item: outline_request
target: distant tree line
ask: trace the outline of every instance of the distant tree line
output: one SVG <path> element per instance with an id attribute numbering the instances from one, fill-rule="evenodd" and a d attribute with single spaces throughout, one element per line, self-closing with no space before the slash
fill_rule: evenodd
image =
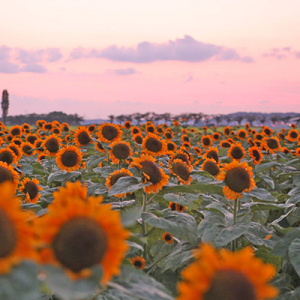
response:
<path id="1" fill-rule="evenodd" d="M 268 124 L 276 125 L 278 123 L 287 124 L 291 122 L 300 124 L 300 113 L 254 113 L 240 112 L 229 114 L 212 114 L 212 115 L 201 113 L 184 113 L 175 115 L 169 113 L 159 114 L 152 112 L 148 112 L 143 114 L 141 113 L 114 115 L 109 115 L 108 117 L 110 122 L 124 123 L 125 121 L 129 121 L 138 125 L 147 121 L 150 121 L 156 124 L 166 122 L 164 123 L 169 123 L 175 120 L 191 125 L 195 126 L 212 125 L 227 125 L 232 124 L 241 125 L 247 123 L 251 126 L 258 126 Z"/>

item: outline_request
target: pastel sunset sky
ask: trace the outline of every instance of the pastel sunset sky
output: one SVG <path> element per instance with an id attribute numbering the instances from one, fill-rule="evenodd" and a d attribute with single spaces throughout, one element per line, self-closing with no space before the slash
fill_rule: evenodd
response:
<path id="1" fill-rule="evenodd" d="M 7 89 L 10 95 L 9 115 L 29 113 L 45 113 L 56 110 L 72 113 L 77 113 L 86 119 L 105 118 L 111 114 L 115 115 L 151 111 L 162 113 L 202 112 L 207 114 L 228 113 L 240 111 L 271 112 L 300 112 L 300 0 L 186 0 L 25 0 L 1 0 L 0 21 L 0 91 Z"/>

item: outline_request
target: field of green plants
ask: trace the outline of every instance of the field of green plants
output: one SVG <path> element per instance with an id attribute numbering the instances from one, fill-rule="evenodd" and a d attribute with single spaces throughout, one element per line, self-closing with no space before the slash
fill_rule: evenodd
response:
<path id="1" fill-rule="evenodd" d="M 154 125 L 150 122 L 135 127 L 128 121 L 121 125 L 108 123 L 70 128 L 68 124 L 55 121 L 50 124 L 40 119 L 34 127 L 27 124 L 7 128 L 1 123 L 0 152 L 0 300 L 118 300 L 169 300 L 174 299 L 185 300 L 263 300 L 267 299 L 286 300 L 300 300 L 300 134 L 295 124 L 279 130 L 267 127 L 251 128 L 248 123 L 244 127 L 192 128 L 175 121 L 171 124 Z"/>

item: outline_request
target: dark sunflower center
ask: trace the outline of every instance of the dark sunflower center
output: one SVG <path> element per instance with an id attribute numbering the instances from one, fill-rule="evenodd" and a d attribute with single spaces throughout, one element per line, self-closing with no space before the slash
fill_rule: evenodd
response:
<path id="1" fill-rule="evenodd" d="M 225 183 L 229 188 L 235 192 L 240 193 L 246 189 L 250 188 L 251 183 L 250 181 L 250 177 L 249 173 L 246 170 L 241 167 L 235 167 L 227 172 L 225 179 Z"/>
<path id="2" fill-rule="evenodd" d="M 2 151 L 4 152 L 0 153 L 0 161 L 6 162 L 8 165 L 12 163 L 13 159 L 13 154 L 12 156 L 11 152 L 7 151 Z"/>
<path id="3" fill-rule="evenodd" d="M 54 153 L 58 151 L 59 149 L 59 143 L 57 139 L 55 138 L 49 138 L 51 139 L 47 140 L 45 144 L 46 148 L 49 152 Z"/>
<path id="4" fill-rule="evenodd" d="M 204 145 L 207 146 L 209 146 L 211 142 L 209 138 L 203 138 L 203 140 L 202 140 Z"/>
<path id="5" fill-rule="evenodd" d="M 225 135 L 229 135 L 230 133 L 230 131 L 227 127 L 224 132 L 225 132 Z"/>
<path id="6" fill-rule="evenodd" d="M 186 136 L 183 137 L 184 142 L 190 142 L 190 138 Z"/>
<path id="7" fill-rule="evenodd" d="M 139 132 L 140 131 L 136 128 L 135 127 L 132 131 L 133 134 L 138 134 Z"/>
<path id="8" fill-rule="evenodd" d="M 290 132 L 290 137 L 294 139 L 296 139 L 298 137 L 298 133 L 294 131 Z"/>
<path id="9" fill-rule="evenodd" d="M 38 194 L 38 187 L 34 182 L 30 181 L 26 183 L 25 186 L 24 192 L 29 194 L 30 198 L 30 199 L 34 199 Z"/>
<path id="10" fill-rule="evenodd" d="M 171 139 L 172 138 L 172 134 L 168 132 L 167 133 L 166 131 L 165 136 L 167 139 Z"/>
<path id="11" fill-rule="evenodd" d="M 153 126 L 148 126 L 147 128 L 147 132 L 153 133 L 155 131 Z"/>
<path id="12" fill-rule="evenodd" d="M 120 144 L 117 144 L 113 147 L 112 152 L 115 157 L 119 159 L 125 159 L 129 157 L 130 153 L 130 147 L 129 149 L 128 145 L 122 143 L 118 143 Z"/>
<path id="13" fill-rule="evenodd" d="M 204 295 L 203 300 L 215 300 L 219 299 L 226 300 L 255 300 L 257 299 L 254 286 L 253 285 L 244 274 L 233 270 L 219 270 L 214 276 L 208 291 Z"/>
<path id="14" fill-rule="evenodd" d="M 5 257 L 11 254 L 15 247 L 17 242 L 17 235 L 16 230 L 13 223 L 4 211 L 0 208 L 0 242 L 1 240 L 0 247 L 0 259 Z"/>
<path id="15" fill-rule="evenodd" d="M 11 142 L 13 138 L 12 136 L 7 136 L 7 141 Z"/>
<path id="16" fill-rule="evenodd" d="M 260 151 L 254 150 L 253 149 L 253 153 L 252 151 L 254 158 L 255 156 L 255 160 L 258 161 L 260 160 L 261 156 L 259 152 Z"/>
<path id="17" fill-rule="evenodd" d="M 178 153 L 180 154 L 178 154 L 173 158 L 175 159 L 179 159 L 187 163 L 189 163 L 189 161 L 186 155 L 182 154 Z"/>
<path id="18" fill-rule="evenodd" d="M 78 162 L 78 156 L 76 152 L 71 150 L 67 150 L 69 151 L 64 152 L 61 157 L 61 161 L 63 165 L 67 167 L 71 167 L 75 166 Z"/>
<path id="19" fill-rule="evenodd" d="M 178 162 L 176 163 L 174 163 L 172 167 L 174 173 L 180 177 L 181 179 L 185 180 L 185 181 L 189 179 L 190 172 L 189 171 L 186 165 L 182 163 Z"/>
<path id="20" fill-rule="evenodd" d="M 88 133 L 84 131 L 82 133 L 81 131 L 78 135 L 78 140 L 81 145 L 85 145 L 89 143 L 91 140 L 91 139 Z"/>
<path id="21" fill-rule="evenodd" d="M 30 155 L 32 154 L 32 147 L 30 145 L 27 145 L 23 146 L 22 150 L 25 154 Z"/>
<path id="22" fill-rule="evenodd" d="M 40 141 L 36 143 L 36 148 L 39 148 L 37 149 L 42 150 L 41 144 L 42 146 L 42 141 Z"/>
<path id="23" fill-rule="evenodd" d="M 53 128 L 52 125 L 53 124 L 46 124 L 45 127 L 45 129 L 50 130 Z"/>
<path id="24" fill-rule="evenodd" d="M 214 134 L 213 137 L 216 141 L 217 140 L 219 139 L 219 135 L 218 134 Z"/>
<path id="25" fill-rule="evenodd" d="M 128 129 L 131 127 L 131 124 L 128 122 L 125 123 L 125 128 Z"/>
<path id="26" fill-rule="evenodd" d="M 141 136 L 139 135 L 137 135 L 137 137 L 136 135 L 134 139 L 137 144 L 142 144 L 143 140 Z"/>
<path id="27" fill-rule="evenodd" d="M 43 126 L 43 122 L 38 122 L 38 127 L 42 127 Z"/>
<path id="28" fill-rule="evenodd" d="M 40 158 L 40 160 L 45 159 L 47 157 L 45 155 L 41 155 Z"/>
<path id="29" fill-rule="evenodd" d="M 147 139 L 145 146 L 147 150 L 154 152 L 158 152 L 162 149 L 162 145 L 161 141 L 158 140 L 158 139 L 151 137 Z"/>
<path id="30" fill-rule="evenodd" d="M 118 129 L 113 126 L 109 125 L 105 125 L 107 126 L 104 126 L 102 130 L 102 134 L 104 137 L 105 138 L 110 141 L 114 139 L 118 136 Z"/>
<path id="31" fill-rule="evenodd" d="M 60 133 L 60 129 L 56 128 L 52 131 L 56 134 L 59 134 Z"/>
<path id="32" fill-rule="evenodd" d="M 111 186 L 112 186 L 117 182 L 119 178 L 128 176 L 130 175 L 124 172 L 121 172 L 113 175 L 112 174 L 111 180 L 110 178 Z"/>
<path id="33" fill-rule="evenodd" d="M 20 129 L 18 128 L 13 128 L 11 131 L 11 134 L 14 136 L 22 134 L 21 133 Z"/>
<path id="34" fill-rule="evenodd" d="M 15 146 L 11 145 L 9 147 L 15 154 L 17 157 L 19 155 L 19 151 L 18 150 Z"/>
<path id="35" fill-rule="evenodd" d="M 218 164 L 219 158 L 218 153 L 214 150 L 210 150 L 207 154 L 207 158 L 213 158 Z"/>
<path id="36" fill-rule="evenodd" d="M 240 134 L 238 134 L 240 138 L 245 138 L 246 136 L 246 132 L 242 131 L 240 132 L 238 133 Z"/>
<path id="37" fill-rule="evenodd" d="M 102 228 L 101 228 L 97 222 L 87 217 L 75 217 L 64 224 L 54 238 L 52 245 L 56 259 L 65 267 L 75 272 L 79 272 L 85 268 L 89 268 L 101 262 L 108 248 L 108 243 L 106 235 Z"/>
<path id="38" fill-rule="evenodd" d="M 17 145 L 20 146 L 22 142 L 23 141 L 17 140 L 12 141 Z"/>
<path id="39" fill-rule="evenodd" d="M 163 129 L 159 127 L 157 128 L 157 132 L 161 134 L 163 131 Z"/>
<path id="40" fill-rule="evenodd" d="M 137 260 L 134 262 L 134 266 L 138 268 L 142 267 L 142 262 L 140 260 Z"/>
<path id="41" fill-rule="evenodd" d="M 283 139 L 284 141 L 285 137 L 283 133 L 279 133 L 279 137 L 282 141 Z"/>
<path id="42" fill-rule="evenodd" d="M 146 160 L 140 163 L 142 166 L 142 171 L 147 175 L 150 177 L 149 181 L 154 184 L 156 184 L 160 182 L 162 178 L 161 172 L 160 170 L 154 162 Z"/>
<path id="43" fill-rule="evenodd" d="M 97 142 L 97 145 L 98 149 L 103 150 L 104 150 L 104 149 L 101 143 L 99 142 Z"/>
<path id="44" fill-rule="evenodd" d="M 166 241 L 168 241 L 172 240 L 172 236 L 170 234 L 166 234 L 164 237 Z"/>
<path id="45" fill-rule="evenodd" d="M 222 147 L 227 148 L 228 148 L 232 145 L 228 142 L 223 142 L 222 145 Z"/>
<path id="46" fill-rule="evenodd" d="M 65 131 L 69 131 L 69 127 L 65 125 L 65 126 L 62 127 L 62 130 Z"/>
<path id="47" fill-rule="evenodd" d="M 267 144 L 270 149 L 277 149 L 279 146 L 278 141 L 275 139 L 269 138 L 271 139 L 267 139 Z"/>
<path id="48" fill-rule="evenodd" d="M 288 149 L 284 149 L 284 153 L 286 154 L 290 153 Z"/>
<path id="49" fill-rule="evenodd" d="M 207 161 L 204 165 L 203 167 L 204 171 L 208 172 L 209 173 L 213 176 L 217 175 L 219 172 L 219 168 L 217 164 L 211 161 Z"/>
<path id="50" fill-rule="evenodd" d="M 256 137 L 257 140 L 262 140 L 263 138 L 264 137 L 260 134 L 257 134 Z"/>
<path id="51" fill-rule="evenodd" d="M 95 131 L 96 127 L 93 125 L 92 125 L 88 127 L 88 130 L 91 132 Z"/>
<path id="52" fill-rule="evenodd" d="M 172 211 L 176 210 L 176 203 L 172 203 L 170 206 L 170 207 Z"/>
<path id="53" fill-rule="evenodd" d="M 272 133 L 270 129 L 266 128 L 265 127 L 264 132 L 265 134 L 269 136 L 270 134 L 271 136 L 271 132 Z"/>
<path id="54" fill-rule="evenodd" d="M 231 153 L 232 157 L 235 159 L 241 159 L 243 156 L 244 155 L 242 149 L 240 147 L 236 146 L 232 148 Z"/>
<path id="55" fill-rule="evenodd" d="M 31 135 L 27 137 L 27 141 L 32 144 L 34 144 L 34 143 L 37 139 L 37 137 L 35 136 Z"/>
<path id="56" fill-rule="evenodd" d="M 175 148 L 175 147 L 173 143 L 169 143 L 168 142 L 167 147 L 169 151 L 173 151 Z"/>

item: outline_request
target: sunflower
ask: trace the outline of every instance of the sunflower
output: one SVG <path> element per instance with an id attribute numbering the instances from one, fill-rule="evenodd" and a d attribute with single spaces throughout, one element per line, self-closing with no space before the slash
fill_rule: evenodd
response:
<path id="1" fill-rule="evenodd" d="M 221 136 L 222 135 L 218 132 L 216 132 L 212 134 L 212 139 L 215 141 L 219 141 L 219 140 Z"/>
<path id="2" fill-rule="evenodd" d="M 75 134 L 74 135 L 74 140 L 75 144 L 79 147 L 80 146 L 84 146 L 90 143 L 92 143 L 92 140 L 89 132 L 87 128 L 82 127 L 82 128 L 76 130 Z"/>
<path id="3" fill-rule="evenodd" d="M 122 177 L 133 176 L 133 175 L 129 170 L 122 168 L 121 170 L 117 170 L 109 175 L 106 180 L 106 183 L 105 183 L 108 189 L 109 191 L 113 185 L 118 181 L 118 179 Z M 114 195 L 114 196 L 119 198 L 126 197 L 126 193 L 122 193 L 124 194 L 120 194 Z"/>
<path id="4" fill-rule="evenodd" d="M 202 135 L 201 142 L 203 147 L 208 148 L 212 145 L 213 141 L 210 135 L 204 135 L 203 137 Z"/>
<path id="5" fill-rule="evenodd" d="M 164 131 L 163 127 L 160 125 L 158 125 L 156 129 L 156 132 L 161 135 Z"/>
<path id="6" fill-rule="evenodd" d="M 177 180 L 181 183 L 188 185 L 192 182 L 192 178 L 190 175 L 190 174 L 192 171 L 192 167 L 186 163 L 179 159 L 174 159 L 176 160 L 172 160 L 172 163 L 169 169 L 171 174 L 177 177 Z"/>
<path id="7" fill-rule="evenodd" d="M 194 128 L 190 128 L 190 132 L 193 133 L 195 133 L 195 129 Z"/>
<path id="8" fill-rule="evenodd" d="M 141 145 L 143 142 L 143 138 L 141 134 L 135 134 L 132 139 L 135 143 Z"/>
<path id="9" fill-rule="evenodd" d="M 136 256 L 138 257 L 135 257 L 131 259 L 128 260 L 137 268 L 140 269 L 145 269 L 146 263 L 145 259 L 140 256 Z"/>
<path id="10" fill-rule="evenodd" d="M 0 136 L 0 147 L 3 143 L 3 140 Z"/>
<path id="11" fill-rule="evenodd" d="M 257 146 L 253 146 L 248 149 L 249 157 L 253 160 L 253 164 L 255 165 L 260 164 L 263 160 L 264 155 L 263 157 L 263 155 Z"/>
<path id="12" fill-rule="evenodd" d="M 26 141 L 33 145 L 35 144 L 35 142 L 38 138 L 39 137 L 35 134 L 28 134 L 26 137 Z"/>
<path id="13" fill-rule="evenodd" d="M 44 149 L 42 145 L 43 144 L 43 140 L 41 139 L 37 139 L 34 144 L 35 152 L 35 153 L 39 153 L 37 154 L 44 152 Z"/>
<path id="14" fill-rule="evenodd" d="M 7 273 L 11 270 L 11 268 L 19 263 L 24 259 L 35 259 L 34 244 L 35 244 L 33 228 L 27 221 L 31 214 L 22 210 L 20 206 L 21 202 L 19 198 L 13 196 L 15 192 L 15 188 L 13 184 L 7 181 L 0 184 L 0 230 L 1 234 L 0 253 L 0 275 Z"/>
<path id="15" fill-rule="evenodd" d="M 119 126 L 116 125 L 111 123 L 106 123 L 106 122 L 98 127 L 98 136 L 101 142 L 110 143 L 117 140 L 121 139 L 122 133 L 122 132 L 119 127 Z"/>
<path id="16" fill-rule="evenodd" d="M 282 152 L 287 155 L 288 154 L 292 154 L 292 153 L 288 148 L 284 147 L 281 149 L 281 153 Z"/>
<path id="17" fill-rule="evenodd" d="M 67 132 L 69 131 L 69 124 L 65 122 L 63 122 L 60 127 L 62 131 Z"/>
<path id="18" fill-rule="evenodd" d="M 142 131 L 136 126 L 133 126 L 131 129 L 131 134 L 133 135 L 138 134 Z"/>
<path id="19" fill-rule="evenodd" d="M 184 142 L 190 143 L 191 141 L 189 137 L 187 137 L 189 136 L 185 134 L 181 136 L 181 141 Z"/>
<path id="20" fill-rule="evenodd" d="M 14 164 L 16 164 L 18 160 L 18 158 L 12 149 L 7 146 L 8 147 L 0 149 L 0 161 L 5 162 L 9 165 Z"/>
<path id="21" fill-rule="evenodd" d="M 59 127 L 55 127 L 52 132 L 54 134 L 59 136 L 59 134 L 60 136 L 62 132 L 60 128 Z"/>
<path id="22" fill-rule="evenodd" d="M 106 150 L 105 150 L 100 142 L 96 142 L 95 145 L 96 150 L 102 153 L 105 153 Z"/>
<path id="23" fill-rule="evenodd" d="M 219 164 L 212 158 L 206 158 L 202 165 L 201 170 L 208 172 L 210 174 L 215 177 L 216 176 L 218 175 L 220 171 Z"/>
<path id="24" fill-rule="evenodd" d="M 161 140 L 159 136 L 155 134 L 149 133 L 148 133 L 146 137 L 143 140 L 141 147 L 142 148 L 144 153 L 149 155 L 158 156 L 164 155 L 167 149 L 166 142 L 165 140 Z"/>
<path id="25" fill-rule="evenodd" d="M 300 148 L 296 148 L 295 151 L 295 156 L 296 154 L 299 158 L 300 156 Z"/>
<path id="26" fill-rule="evenodd" d="M 284 133 L 283 132 L 279 132 L 278 131 L 277 136 L 281 141 L 284 141 L 285 139 Z"/>
<path id="27" fill-rule="evenodd" d="M 155 162 L 155 158 L 152 158 L 154 157 L 143 154 L 141 154 L 141 158 L 133 158 L 133 160 L 129 167 L 135 167 L 139 168 L 143 172 L 144 178 L 143 182 L 148 183 L 148 182 L 153 183 L 150 185 L 145 187 L 143 190 L 149 194 L 152 192 L 156 193 L 164 186 L 168 183 L 168 178 L 170 177 L 166 175 L 163 170 L 158 167 Z"/>
<path id="28" fill-rule="evenodd" d="M 165 243 L 172 244 L 174 240 L 174 236 L 167 232 L 165 232 L 162 237 L 162 239 Z"/>
<path id="29" fill-rule="evenodd" d="M 23 131 L 21 126 L 17 125 L 14 126 L 13 125 L 9 131 L 9 133 L 10 135 L 15 137 L 20 136 L 22 135 L 22 131 Z"/>
<path id="30" fill-rule="evenodd" d="M 257 140 L 261 140 L 260 141 L 264 138 L 263 134 L 259 133 L 256 133 L 255 135 L 255 139 Z"/>
<path id="31" fill-rule="evenodd" d="M 49 123 L 45 123 L 43 124 L 43 128 L 41 128 L 45 131 L 52 131 L 54 127 L 52 123 L 50 121 Z"/>
<path id="32" fill-rule="evenodd" d="M 294 142 L 297 141 L 297 140 L 299 136 L 299 132 L 297 130 L 293 129 L 289 131 L 287 137 L 286 135 L 286 139 L 290 141 L 290 142 Z"/>
<path id="33" fill-rule="evenodd" d="M 247 247 L 237 252 L 232 252 L 226 249 L 217 250 L 207 244 L 202 244 L 199 249 L 193 252 L 197 260 L 182 271 L 183 281 L 178 284 L 179 295 L 177 300 L 215 300 L 219 299 L 238 300 L 261 300 L 275 298 L 278 293 L 277 289 L 268 283 L 276 274 L 274 266 L 270 264 L 265 264 L 261 259 L 254 257 L 254 251 L 252 247 Z"/>
<path id="34" fill-rule="evenodd" d="M 265 126 L 262 131 L 262 134 L 268 136 L 272 136 L 273 132 L 273 130 L 267 126 Z"/>
<path id="35" fill-rule="evenodd" d="M 42 245 L 41 254 L 42 262 L 47 264 L 51 263 L 63 267 L 68 275 L 74 279 L 88 276 L 90 272 L 90 268 L 100 264 L 103 270 L 102 284 L 107 283 L 113 275 L 118 275 L 120 271 L 119 267 L 123 259 L 128 248 L 126 242 L 129 232 L 122 227 L 120 213 L 113 210 L 111 204 L 102 204 L 103 197 L 87 197 L 87 189 L 80 184 L 76 183 L 67 183 L 66 188 L 61 187 L 58 191 L 53 193 L 54 199 L 52 203 L 48 206 L 48 213 L 39 219 L 38 227 Z"/>
<path id="36" fill-rule="evenodd" d="M 167 151 L 168 153 L 173 152 L 175 152 L 177 149 L 177 145 L 172 141 L 167 141 Z"/>
<path id="37" fill-rule="evenodd" d="M 248 192 L 256 186 L 253 177 L 252 169 L 247 162 L 239 162 L 235 160 L 228 164 L 225 164 L 217 178 L 220 180 L 224 180 L 225 186 L 223 189 L 223 194 L 229 199 L 235 200 L 238 198 L 242 198 L 242 192 Z"/>
<path id="38" fill-rule="evenodd" d="M 26 177 L 21 182 L 21 186 L 19 189 L 19 191 L 24 193 L 26 196 L 25 201 L 29 203 L 37 203 L 41 195 L 40 196 L 39 191 L 43 190 L 42 187 L 38 186 L 39 182 L 38 180 L 34 178 L 31 181 L 30 179 Z"/>
<path id="39" fill-rule="evenodd" d="M 21 151 L 20 147 L 19 147 L 15 144 L 12 143 L 8 145 L 8 149 L 9 148 L 13 151 L 17 158 L 17 162 L 21 159 L 22 155 L 22 151 Z"/>
<path id="40" fill-rule="evenodd" d="M 94 132 L 96 129 L 96 125 L 94 124 L 92 124 L 88 126 L 87 129 L 89 132 Z"/>
<path id="41" fill-rule="evenodd" d="M 255 144 L 251 138 L 248 138 L 247 140 L 248 144 L 252 147 L 256 145 Z"/>
<path id="42" fill-rule="evenodd" d="M 183 149 L 188 149 L 192 147 L 190 143 L 184 142 L 181 147 Z"/>
<path id="43" fill-rule="evenodd" d="M 176 120 L 174 120 L 173 123 L 174 126 L 176 127 L 180 126 L 180 123 Z"/>
<path id="44" fill-rule="evenodd" d="M 218 152 L 219 152 L 217 147 L 211 147 L 204 153 L 203 158 L 204 159 L 209 158 L 213 158 L 216 162 L 217 164 L 219 161 L 219 157 Z"/>
<path id="45" fill-rule="evenodd" d="M 132 126 L 130 121 L 128 120 L 124 123 L 123 127 L 126 129 L 130 129 L 131 127 Z"/>
<path id="46" fill-rule="evenodd" d="M 262 145 L 268 152 L 273 154 L 278 151 L 280 151 L 281 147 L 279 139 L 276 137 L 267 137 L 263 139 L 263 143 Z"/>
<path id="47" fill-rule="evenodd" d="M 223 128 L 223 134 L 227 136 L 229 136 L 231 131 L 231 127 L 229 126 L 227 126 Z"/>
<path id="48" fill-rule="evenodd" d="M 146 132 L 154 134 L 156 131 L 156 129 L 154 125 L 152 124 L 148 125 L 146 127 Z"/>
<path id="49" fill-rule="evenodd" d="M 129 143 L 125 141 L 116 141 L 109 145 L 110 148 L 111 146 L 111 150 L 109 150 L 109 156 L 113 164 L 117 164 L 121 161 L 125 160 L 133 155 L 132 150 Z"/>
<path id="50" fill-rule="evenodd" d="M 26 130 L 30 130 L 31 126 L 27 123 L 24 123 L 22 126 L 23 129 Z"/>
<path id="51" fill-rule="evenodd" d="M 60 169 L 69 172 L 75 171 L 79 169 L 82 159 L 82 154 L 80 150 L 75 146 L 67 145 L 58 151 L 56 155 L 56 162 Z"/>
<path id="52" fill-rule="evenodd" d="M 44 120 L 37 120 L 36 122 L 37 128 L 38 126 L 41 130 L 43 127 L 43 125 L 47 122 Z"/>
<path id="53" fill-rule="evenodd" d="M 23 142 L 20 147 L 20 148 L 22 151 L 22 152 L 25 156 L 29 156 L 33 155 L 34 151 L 33 145 L 27 142 Z"/>
<path id="54" fill-rule="evenodd" d="M 60 147 L 60 143 L 61 139 L 54 135 L 51 135 L 47 137 L 42 144 L 43 148 L 44 148 L 47 155 L 52 157 L 57 155 L 57 151 L 58 152 Z"/>
<path id="55" fill-rule="evenodd" d="M 40 153 L 38 156 L 37 161 L 40 162 L 42 160 L 46 159 L 46 155 L 44 153 Z"/>
<path id="56" fill-rule="evenodd" d="M 231 143 L 226 140 L 220 142 L 220 147 L 223 148 L 230 148 L 231 144 Z"/>
<path id="57" fill-rule="evenodd" d="M 227 153 L 229 157 L 233 160 L 235 160 L 239 161 L 245 157 L 246 157 L 246 153 L 245 150 L 241 144 L 242 143 L 237 142 L 234 144 L 232 144 L 230 148 L 229 148 Z"/>
<path id="58" fill-rule="evenodd" d="M 186 163 L 190 166 L 191 164 L 189 154 L 184 151 L 181 149 L 177 151 L 176 154 L 173 154 L 169 161 L 169 167 L 175 159 L 179 159 Z"/>
<path id="59" fill-rule="evenodd" d="M 240 129 L 237 134 L 237 137 L 242 140 L 245 140 L 247 138 L 248 134 L 246 130 L 242 129 Z"/>
<path id="60" fill-rule="evenodd" d="M 185 208 L 185 206 L 183 206 L 180 204 L 173 202 L 169 202 L 169 206 L 168 207 L 173 211 L 177 211 L 184 212 Z"/>
<path id="61" fill-rule="evenodd" d="M 195 152 L 195 154 L 196 152 L 199 157 L 202 153 L 202 150 L 198 147 L 195 146 L 195 147 L 193 148 Z"/>

